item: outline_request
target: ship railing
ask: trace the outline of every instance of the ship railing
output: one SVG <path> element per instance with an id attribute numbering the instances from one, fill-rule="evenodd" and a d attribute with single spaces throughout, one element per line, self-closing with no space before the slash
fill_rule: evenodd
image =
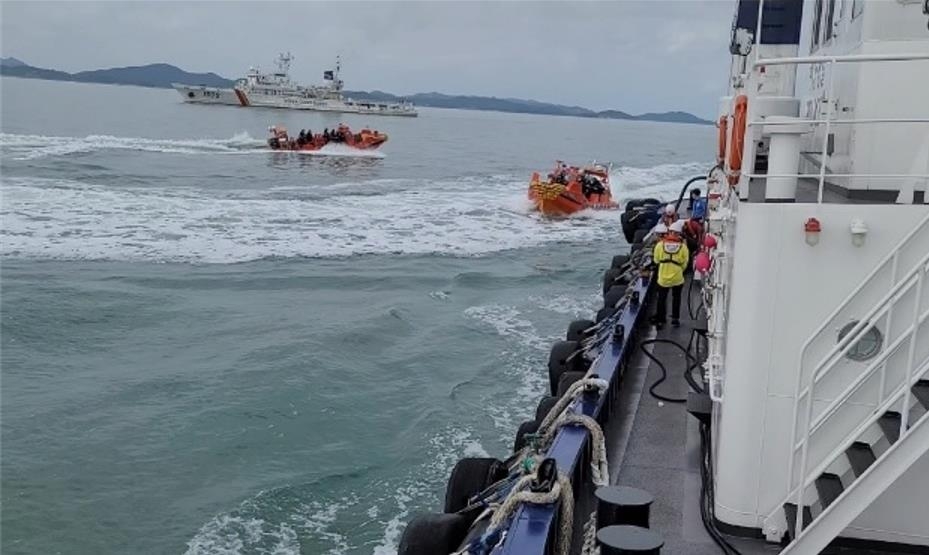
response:
<path id="1" fill-rule="evenodd" d="M 929 309 L 921 312 L 929 267 L 929 252 L 924 253 L 899 280 L 901 258 L 906 249 L 911 248 L 913 241 L 929 233 L 929 214 L 927 214 L 833 311 L 804 343 L 799 354 L 788 465 L 787 500 L 795 498 L 797 508 L 802 506 L 806 490 L 844 451 L 855 440 L 890 408 L 902 400 L 900 436 L 901 441 L 908 427 L 910 396 L 908 390 L 926 372 L 929 360 L 915 360 L 917 340 L 926 338 L 918 335 L 929 316 Z M 810 472 L 810 440 L 873 376 L 879 369 L 880 373 L 875 408 L 848 433 L 832 444 L 833 448 L 819 457 Z M 882 342 L 881 351 L 865 369 L 848 381 L 846 387 L 814 418 L 814 404 L 818 387 L 829 373 L 843 362 L 850 350 L 869 334 L 881 319 L 887 336 Z M 890 271 L 890 288 L 815 365 L 809 373 L 805 371 L 809 350 L 863 292 L 863 290 Z M 906 377 L 894 387 L 887 387 L 887 365 L 890 358 L 905 344 L 907 349 L 903 371 Z M 900 304 L 912 307 L 912 315 L 907 327 L 893 336 L 895 316 L 898 324 L 901 310 L 894 308 Z M 797 510 L 796 534 L 801 533 L 803 510 Z M 778 506 L 769 517 L 774 517 Z M 801 413 L 806 417 L 801 423 Z"/>
<path id="2" fill-rule="evenodd" d="M 763 119 L 750 121 L 746 124 L 748 129 L 776 125 L 794 125 L 798 123 L 810 124 L 814 127 L 824 126 L 823 138 L 818 153 L 820 157 L 818 174 L 791 174 L 779 175 L 748 172 L 741 172 L 742 177 L 749 178 L 795 177 L 818 180 L 817 203 L 822 204 L 827 176 L 827 162 L 830 157 L 830 137 L 833 125 L 915 124 L 928 124 L 929 118 L 924 117 L 888 118 L 835 118 L 835 92 L 836 70 L 840 65 L 882 62 L 929 62 L 929 53 L 885 53 L 880 54 L 825 55 L 763 58 L 759 56 L 752 64 L 752 71 L 759 75 L 765 66 L 788 65 L 827 65 L 828 73 L 825 96 L 819 100 L 826 105 L 825 117 L 813 119 L 798 118 L 794 121 L 769 122 Z M 919 173 L 902 174 L 836 173 L 828 173 L 829 178 L 868 179 L 902 179 L 925 180 L 929 190 L 929 174 Z M 744 156 L 743 164 L 748 163 L 750 156 Z M 727 148 L 726 158 L 730 155 Z M 929 196 L 928 189 L 925 196 Z"/>

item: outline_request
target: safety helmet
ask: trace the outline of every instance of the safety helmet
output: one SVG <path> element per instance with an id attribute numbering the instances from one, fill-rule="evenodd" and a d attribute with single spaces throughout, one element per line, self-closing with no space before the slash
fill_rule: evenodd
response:
<path id="1" fill-rule="evenodd" d="M 653 231 L 657 234 L 662 234 L 667 233 L 669 229 L 668 226 L 663 223 L 659 223 L 654 227 Z"/>
<path id="2" fill-rule="evenodd" d="M 677 220 L 670 225 L 669 230 L 676 233 L 682 233 L 683 231 L 683 227 L 684 223 L 683 220 Z"/>
<path id="3" fill-rule="evenodd" d="M 674 205 L 669 203 L 665 208 L 664 211 L 665 215 L 672 215 L 676 214 L 676 209 Z"/>

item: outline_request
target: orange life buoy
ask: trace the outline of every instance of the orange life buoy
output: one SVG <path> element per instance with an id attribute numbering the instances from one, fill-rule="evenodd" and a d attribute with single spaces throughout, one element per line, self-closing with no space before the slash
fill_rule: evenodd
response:
<path id="1" fill-rule="evenodd" d="M 747 96 L 743 94 L 736 97 L 733 112 L 733 122 L 728 165 L 730 185 L 735 185 L 738 181 L 742 165 L 742 161 L 744 142 L 744 138 L 746 130 L 747 104 Z"/>
<path id="2" fill-rule="evenodd" d="M 718 119 L 718 144 L 717 163 L 721 165 L 724 161 L 726 156 L 726 151 L 728 136 L 728 117 L 724 115 Z"/>

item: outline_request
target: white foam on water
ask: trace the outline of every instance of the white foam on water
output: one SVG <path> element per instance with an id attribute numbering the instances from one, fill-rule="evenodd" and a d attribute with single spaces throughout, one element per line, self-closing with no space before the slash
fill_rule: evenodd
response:
<path id="1" fill-rule="evenodd" d="M 84 137 L 70 137 L 0 133 L 0 147 L 14 154 L 16 160 L 30 160 L 53 156 L 63 156 L 107 150 L 129 150 L 151 152 L 182 154 L 198 154 L 209 153 L 218 154 L 260 152 L 266 152 L 264 140 L 252 138 L 247 132 L 240 132 L 230 138 L 224 139 L 203 138 L 199 139 L 155 139 L 132 137 L 122 137 L 107 135 L 92 135 Z"/>
<path id="2" fill-rule="evenodd" d="M 433 498 L 433 487 L 436 483 L 443 484 L 455 463 L 462 457 L 488 457 L 486 450 L 469 430 L 452 427 L 444 430 L 431 438 L 429 453 L 434 460 L 425 468 L 413 469 L 401 486 L 397 487 L 391 501 L 396 507 L 392 517 L 384 523 L 384 531 L 381 539 L 373 550 L 373 555 L 396 555 L 399 541 L 406 523 L 410 516 L 413 504 L 420 504 L 428 498 L 433 506 L 441 501 Z"/>
<path id="3" fill-rule="evenodd" d="M 290 555 L 312 548 L 312 552 L 327 555 L 342 555 L 368 548 L 376 555 L 395 555 L 404 528 L 414 509 L 424 504 L 434 506 L 440 502 L 435 493 L 435 486 L 444 482 L 456 461 L 465 456 L 488 456 L 486 450 L 470 431 L 452 425 L 427 438 L 426 456 L 422 465 L 411 467 L 402 475 L 364 484 L 364 489 L 333 499 L 322 498 L 305 501 L 298 499 L 312 490 L 289 487 L 270 492 L 263 492 L 242 502 L 235 510 L 215 516 L 202 526 L 187 545 L 186 555 L 226 555 L 265 554 Z M 381 535 L 376 543 L 367 539 L 353 544 L 344 531 L 372 528 Z M 370 521 L 358 524 L 358 515 L 366 515 Z"/>
<path id="4" fill-rule="evenodd" d="M 514 176 L 467 176 L 442 180 L 385 179 L 317 186 L 224 190 L 216 189 L 106 186 L 67 180 L 24 177 L 6 178 L 2 185 L 2 255 L 60 259 L 130 260 L 208 263 L 234 263 L 270 257 L 344 257 L 362 254 L 440 254 L 467 256 L 568 242 L 591 241 L 619 235 L 619 211 L 587 211 L 570 218 L 551 220 L 532 212 L 525 196 L 525 180 Z M 636 195 L 665 195 L 680 187 L 683 178 L 693 174 L 694 163 L 645 169 L 623 169 Z"/>
<path id="5" fill-rule="evenodd" d="M 534 325 L 517 307 L 500 305 L 473 306 L 465 310 L 465 315 L 492 327 L 498 335 L 514 344 L 500 352 L 500 370 L 517 384 L 515 390 L 507 393 L 507 403 L 485 403 L 484 410 L 501 434 L 501 441 L 509 442 L 518 421 L 529 415 L 540 392 L 547 390 L 548 386 L 543 362 L 549 346 L 558 337 L 543 337 Z"/>
<path id="6" fill-rule="evenodd" d="M 544 348 L 546 339 L 539 335 L 531 321 L 523 317 L 520 311 L 516 307 L 500 305 L 472 306 L 465 310 L 465 315 L 487 324 L 494 328 L 497 334 L 503 337 L 516 339 L 522 346 L 532 349 Z"/>
<path id="7" fill-rule="evenodd" d="M 215 517 L 203 526 L 187 544 L 185 555 L 239 555 L 250 553 L 273 555 L 299 555 L 300 545 L 295 531 L 285 523 L 281 523 L 274 527 L 259 518 L 249 518 L 225 514 Z"/>
<path id="8" fill-rule="evenodd" d="M 383 152 L 376 150 L 361 150 L 342 144 L 327 144 L 318 150 L 312 151 L 303 150 L 293 151 L 295 154 L 313 156 L 334 156 L 347 157 L 370 158 L 383 158 L 386 156 Z"/>
<path id="9" fill-rule="evenodd" d="M 612 169 L 611 182 L 615 196 L 623 202 L 631 198 L 654 197 L 665 200 L 671 200 L 676 198 L 685 182 L 691 177 L 707 174 L 708 164 L 700 162 L 678 164 L 663 164 L 656 166 L 644 168 L 626 166 Z"/>
<path id="10" fill-rule="evenodd" d="M 599 291 L 593 291 L 583 296 L 560 294 L 552 296 L 532 296 L 528 299 L 536 304 L 541 308 L 548 311 L 566 315 L 577 319 L 582 318 L 588 318 L 592 312 L 596 312 L 598 306 L 602 299 Z"/>

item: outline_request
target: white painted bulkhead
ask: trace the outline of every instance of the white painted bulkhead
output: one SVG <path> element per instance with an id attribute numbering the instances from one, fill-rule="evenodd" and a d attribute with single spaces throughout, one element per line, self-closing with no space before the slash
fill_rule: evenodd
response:
<path id="1" fill-rule="evenodd" d="M 929 205 L 776 204 L 739 203 L 736 225 L 727 230 L 735 235 L 726 329 L 724 403 L 718 408 L 716 517 L 724 523 L 762 529 L 765 517 L 782 504 L 789 490 L 787 482 L 796 379 L 800 368 L 798 357 L 804 342 L 862 280 L 929 212 Z M 929 511 L 912 511 L 929 499 L 929 482 L 925 478 L 929 462 L 924 456 L 853 523 L 842 535 L 929 545 Z M 835 441 L 860 422 L 863 414 L 876 407 L 876 381 L 868 382 L 830 426 L 848 429 L 823 429 L 821 445 L 814 438 L 810 444 L 811 468 L 824 457 L 822 450 L 831 450 Z M 885 281 L 863 289 L 859 298 L 836 321 L 838 327 L 875 305 L 890 285 L 889 271 Z M 862 372 L 862 363 L 847 362 L 848 368 L 836 368 L 837 382 L 825 381 L 815 397 L 814 417 L 841 391 L 849 372 Z M 915 257 L 929 253 L 929 232 L 913 238 L 910 251 L 899 260 L 901 268 L 914 265 Z M 809 351 L 809 360 L 818 359 L 838 338 L 838 329 L 827 329 Z M 818 245 L 810 246 L 804 240 L 803 224 L 810 217 L 818 218 L 823 228 Z M 864 246 L 853 246 L 850 227 L 854 219 L 862 219 L 869 229 Z M 917 357 L 929 358 L 929 324 L 920 328 Z M 929 297 L 919 304 L 929 307 Z"/>
<path id="2" fill-rule="evenodd" d="M 828 106 L 824 101 L 828 93 L 830 71 L 835 71 L 833 118 L 839 120 L 929 118 L 929 61 L 872 63 L 839 63 L 830 70 L 826 64 L 799 66 L 796 95 L 801 99 L 800 115 L 806 119 L 824 119 Z M 800 40 L 802 55 L 929 54 L 929 33 L 920 3 L 912 0 L 813 0 L 804 3 L 804 21 L 812 21 L 819 4 L 821 26 L 804 25 Z M 827 174 L 866 174 L 870 175 L 929 174 L 929 143 L 925 142 L 929 122 L 890 123 L 838 124 L 832 126 L 833 151 L 827 164 Z M 804 163 L 800 168 L 803 173 L 818 173 L 825 130 L 824 126 L 818 126 L 804 138 Z M 828 177 L 829 182 L 846 188 L 860 190 L 880 190 L 901 189 L 899 179 L 874 177 L 862 178 Z M 905 189 L 926 190 L 926 179 L 903 184 Z M 834 15 L 830 26 L 827 19 L 831 8 Z M 814 30 L 819 33 L 814 41 Z"/>

